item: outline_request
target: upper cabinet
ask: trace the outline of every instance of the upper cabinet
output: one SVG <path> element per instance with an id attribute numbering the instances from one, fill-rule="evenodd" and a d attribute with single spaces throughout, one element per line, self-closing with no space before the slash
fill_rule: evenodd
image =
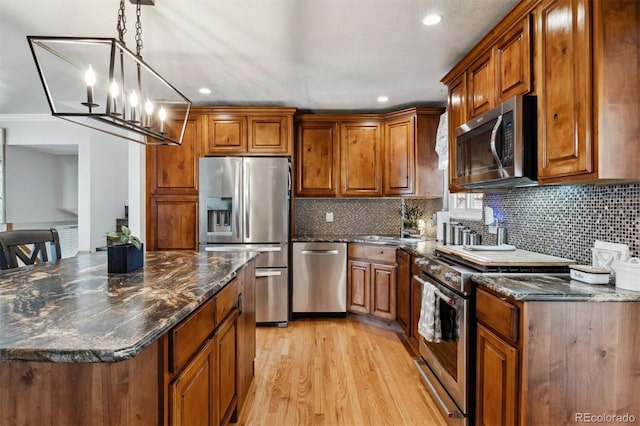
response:
<path id="1" fill-rule="evenodd" d="M 638 66 L 640 59 L 640 38 L 637 31 L 640 26 L 640 2 L 621 0 L 523 0 L 441 80 L 449 87 L 450 153 L 454 146 L 455 128 L 467 120 L 516 95 L 531 93 L 537 96 L 538 114 L 538 183 L 579 183 L 640 180 L 640 157 L 637 152 L 640 129 L 637 118 L 640 114 L 640 74 Z M 450 170 L 454 170 L 454 156 L 450 155 Z M 461 190 L 450 184 L 450 191 Z"/>
<path id="2" fill-rule="evenodd" d="M 296 196 L 335 197 L 338 193 L 339 150 L 338 131 L 337 125 L 334 121 L 321 122 L 312 122 L 300 121 L 297 127 L 297 142 L 295 160 L 297 167 L 295 186 Z"/>
<path id="3" fill-rule="evenodd" d="M 412 108 L 388 114 L 367 114 L 363 115 L 343 114 L 322 115 L 318 114 L 298 115 L 296 147 L 296 177 L 295 190 L 296 196 L 339 197 L 368 196 L 442 196 L 442 186 L 443 172 L 437 168 L 438 160 L 435 150 L 435 138 L 440 116 L 444 111 L 440 108 Z"/>
<path id="4" fill-rule="evenodd" d="M 493 49 L 493 55 L 495 63 L 495 69 L 496 105 L 514 96 L 529 93 L 532 88 L 532 80 L 531 75 L 532 71 L 531 38 L 531 27 L 530 18 L 528 15 L 498 39 Z"/>
<path id="5" fill-rule="evenodd" d="M 341 181 L 340 194 L 347 196 L 382 196 L 382 172 L 381 149 L 382 141 L 379 121 L 366 122 L 342 123 L 340 128 L 341 136 L 340 150 L 341 154 L 341 166 L 340 171 Z"/>
<path id="6" fill-rule="evenodd" d="M 236 155 L 274 155 L 291 156 L 293 132 L 293 115 L 296 109 L 290 108 L 211 108 L 208 113 L 203 115 L 203 155 L 217 156 Z"/>
<path id="7" fill-rule="evenodd" d="M 640 38 L 637 33 L 640 26 L 640 3 L 636 1 L 612 0 L 555 0 L 542 2 L 535 10 L 536 30 L 535 38 L 537 54 L 535 68 L 538 87 L 538 173 L 540 183 L 601 182 L 617 180 L 638 180 L 640 176 L 640 157 L 638 153 L 640 126 L 637 118 L 640 114 L 640 72 L 638 65 L 640 61 Z"/>

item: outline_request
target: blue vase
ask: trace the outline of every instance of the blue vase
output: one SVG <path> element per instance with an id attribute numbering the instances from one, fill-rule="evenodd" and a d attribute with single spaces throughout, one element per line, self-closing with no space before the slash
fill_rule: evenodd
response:
<path id="1" fill-rule="evenodd" d="M 142 245 L 140 249 L 135 248 L 132 244 L 125 244 L 123 245 L 114 245 L 108 247 L 108 273 L 126 273 L 134 271 L 143 267 L 144 259 L 144 250 Z"/>

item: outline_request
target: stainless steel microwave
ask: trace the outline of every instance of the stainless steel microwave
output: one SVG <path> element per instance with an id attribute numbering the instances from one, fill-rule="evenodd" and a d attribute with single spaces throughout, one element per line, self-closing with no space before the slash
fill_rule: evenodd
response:
<path id="1" fill-rule="evenodd" d="M 537 135 L 536 96 L 516 96 L 458 127 L 455 132 L 455 167 L 453 183 L 468 188 L 495 188 L 532 185 L 537 183 Z"/>

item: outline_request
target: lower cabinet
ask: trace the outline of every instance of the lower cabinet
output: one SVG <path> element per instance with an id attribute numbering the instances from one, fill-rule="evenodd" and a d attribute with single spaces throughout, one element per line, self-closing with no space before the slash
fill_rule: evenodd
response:
<path id="1" fill-rule="evenodd" d="M 234 420 L 246 397 L 246 392 L 254 374 L 255 342 L 255 292 L 254 261 L 216 295 L 170 331 L 165 346 L 168 354 L 165 364 L 165 380 L 167 391 L 165 415 L 168 419 L 168 424 L 173 426 L 212 425 L 225 425 Z M 245 346 L 248 341 L 250 347 Z"/>
<path id="2" fill-rule="evenodd" d="M 398 249 L 397 254 L 398 273 L 397 274 L 397 321 L 407 336 L 410 336 L 411 316 L 411 255 L 404 250 Z"/>
<path id="3" fill-rule="evenodd" d="M 636 373 L 638 362 L 637 350 L 640 333 L 635 325 L 640 322 L 640 304 L 636 302 L 609 301 L 577 300 L 514 300 L 479 284 L 476 290 L 477 339 L 476 346 L 476 424 L 496 426 L 505 425 L 536 425 L 595 423 L 595 413 L 606 416 L 610 423 L 623 423 L 640 412 L 640 399 L 636 390 L 640 382 Z"/>
<path id="4" fill-rule="evenodd" d="M 516 424 L 517 408 L 516 402 L 517 390 L 518 350 L 481 325 L 477 327 L 477 384 L 476 395 L 477 407 L 476 412 L 478 425 L 511 425 Z"/>
<path id="5" fill-rule="evenodd" d="M 368 314 L 381 319 L 396 321 L 396 313 L 397 281 L 396 248 L 392 247 L 376 246 L 361 244 L 349 244 L 348 250 L 347 307 L 348 312 Z"/>
<path id="6" fill-rule="evenodd" d="M 410 345 L 416 354 L 419 352 L 419 345 L 420 337 L 418 329 L 418 324 L 420 316 L 422 303 L 422 284 L 414 278 L 411 278 L 411 300 L 410 304 L 411 308 L 411 323 L 409 339 Z"/>
<path id="7" fill-rule="evenodd" d="M 205 346 L 169 386 L 169 396 L 171 411 L 170 425 L 183 426 L 198 425 L 207 426 L 216 424 L 215 411 L 215 405 L 216 385 L 215 381 L 216 343 L 210 339 Z"/>

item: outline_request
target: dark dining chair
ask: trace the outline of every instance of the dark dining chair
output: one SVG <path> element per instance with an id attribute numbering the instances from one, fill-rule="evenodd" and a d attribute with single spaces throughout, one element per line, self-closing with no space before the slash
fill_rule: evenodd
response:
<path id="1" fill-rule="evenodd" d="M 61 258 L 61 253 L 59 236 L 56 229 L 25 229 L 0 232 L 0 243 L 1 247 L 0 256 L 0 269 L 3 270 L 17 267 L 23 265 L 31 265 L 36 263 L 57 260 Z M 47 244 L 51 246 L 48 254 L 47 250 Z M 49 260 L 49 252 L 51 256 Z"/>

